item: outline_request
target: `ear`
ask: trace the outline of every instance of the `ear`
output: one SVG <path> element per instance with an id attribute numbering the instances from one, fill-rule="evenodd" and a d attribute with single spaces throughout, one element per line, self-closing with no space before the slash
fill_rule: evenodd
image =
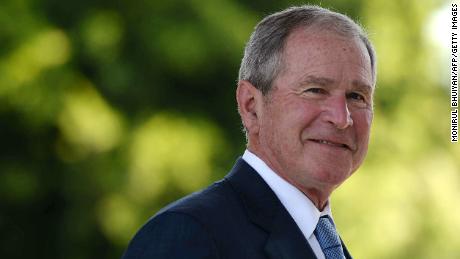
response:
<path id="1" fill-rule="evenodd" d="M 257 134 L 259 131 L 260 113 L 262 109 L 262 92 L 253 85 L 248 81 L 244 80 L 238 82 L 238 86 L 236 92 L 236 97 L 238 105 L 238 110 L 242 120 L 243 124 L 247 131 L 249 136 L 253 134 Z"/>

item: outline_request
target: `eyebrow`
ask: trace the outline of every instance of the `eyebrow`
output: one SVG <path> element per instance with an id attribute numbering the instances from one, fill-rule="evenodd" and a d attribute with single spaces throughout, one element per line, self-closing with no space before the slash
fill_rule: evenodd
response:
<path id="1" fill-rule="evenodd" d="M 335 81 L 329 78 L 312 76 L 310 76 L 312 75 L 308 76 L 303 80 L 300 83 L 300 85 L 311 84 L 313 84 L 321 86 L 326 86 L 334 84 Z"/>
<path id="2" fill-rule="evenodd" d="M 335 80 L 329 78 L 323 77 L 318 77 L 310 75 L 303 80 L 298 84 L 301 85 L 311 85 L 311 84 L 320 86 L 327 87 L 334 84 Z M 352 84 L 358 90 L 363 92 L 367 94 L 371 94 L 373 89 L 370 85 L 360 80 L 354 80 L 353 79 Z"/>
<path id="3" fill-rule="evenodd" d="M 365 94 L 369 94 L 369 95 L 373 92 L 373 88 L 368 84 L 359 80 L 353 80 L 351 84 L 359 90 L 365 93 Z"/>

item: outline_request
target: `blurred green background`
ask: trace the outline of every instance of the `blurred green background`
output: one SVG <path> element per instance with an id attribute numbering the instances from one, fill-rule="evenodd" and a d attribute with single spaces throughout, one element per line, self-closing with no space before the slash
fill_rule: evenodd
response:
<path id="1" fill-rule="evenodd" d="M 0 5 L 0 243 L 2 258 L 119 258 L 136 230 L 161 207 L 224 176 L 244 150 L 244 140 L 234 98 L 237 73 L 244 45 L 257 21 L 268 14 L 288 6 L 307 3 L 302 1 L 256 0 L 135 0 L 131 1 L 87 0 L 1 0 Z M 449 59 L 450 1 L 335 0 L 322 1 L 321 5 L 350 15 L 366 27 L 376 47 L 379 59 L 374 121 L 369 155 L 362 168 L 333 195 L 334 216 L 342 236 L 355 258 L 460 258 L 460 144 L 450 144 Z"/>

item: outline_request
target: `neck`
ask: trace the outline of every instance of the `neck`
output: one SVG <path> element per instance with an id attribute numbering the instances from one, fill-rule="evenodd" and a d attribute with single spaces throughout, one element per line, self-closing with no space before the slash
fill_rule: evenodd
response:
<path id="1" fill-rule="evenodd" d="M 298 189 L 301 191 L 308 197 L 319 211 L 323 211 L 326 206 L 328 203 L 330 192 L 329 192 L 326 194 L 323 193 L 316 189 L 305 189 L 307 190 Z"/>
<path id="2" fill-rule="evenodd" d="M 312 184 L 312 186 L 305 187 L 300 185 L 286 177 L 283 176 L 276 172 L 274 173 L 276 173 L 282 178 L 288 182 L 303 193 L 315 206 L 319 211 L 323 211 L 327 204 L 328 204 L 329 198 L 334 188 L 329 186 L 320 186 L 323 188 L 321 188 L 317 186 L 311 187 L 315 184 Z"/>
<path id="3" fill-rule="evenodd" d="M 257 156 L 263 161 L 278 175 L 286 181 L 302 192 L 309 199 L 310 199 L 315 206 L 319 211 L 323 211 L 324 208 L 327 204 L 330 196 L 332 192 L 336 186 L 324 185 L 325 184 L 311 182 L 306 186 L 302 185 L 289 177 L 279 170 L 278 171 L 279 167 L 271 163 L 271 160 L 267 158 L 265 153 L 261 152 L 255 147 L 249 144 L 247 148 L 249 151 Z"/>

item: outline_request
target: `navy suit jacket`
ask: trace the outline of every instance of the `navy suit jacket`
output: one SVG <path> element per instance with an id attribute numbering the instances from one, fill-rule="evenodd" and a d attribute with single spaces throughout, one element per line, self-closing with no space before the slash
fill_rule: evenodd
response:
<path id="1" fill-rule="evenodd" d="M 231 171 L 224 179 L 199 192 L 192 194 L 169 205 L 160 211 L 145 224 L 133 238 L 124 254 L 123 259 L 146 258 L 169 259 L 266 259 L 315 259 L 316 257 L 304 236 L 290 215 L 270 188 L 255 170 L 240 158 Z M 344 245 L 346 258 L 351 258 Z"/>

